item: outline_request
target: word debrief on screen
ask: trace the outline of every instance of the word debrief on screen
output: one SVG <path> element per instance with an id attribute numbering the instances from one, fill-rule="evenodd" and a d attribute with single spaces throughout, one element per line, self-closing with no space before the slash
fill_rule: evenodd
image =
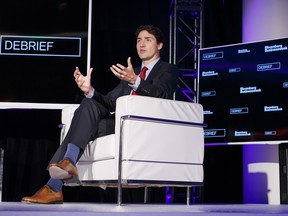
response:
<path id="1" fill-rule="evenodd" d="M 43 52 L 51 50 L 52 47 L 53 49 L 54 42 L 52 41 L 25 41 L 15 40 L 13 41 L 9 40 L 5 40 L 4 45 L 4 50 L 9 51 L 9 50 L 20 51 L 32 51 L 30 50 L 37 51 L 41 51 Z"/>
<path id="2" fill-rule="evenodd" d="M 0 36 L 0 55 L 16 55 L 51 56 L 75 57 L 81 57 L 81 38 L 69 37 L 59 37 L 29 36 Z"/>

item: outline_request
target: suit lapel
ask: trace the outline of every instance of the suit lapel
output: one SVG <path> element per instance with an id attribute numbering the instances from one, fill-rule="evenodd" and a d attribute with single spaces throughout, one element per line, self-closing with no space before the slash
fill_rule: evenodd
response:
<path id="1" fill-rule="evenodd" d="M 161 70 L 158 69 L 161 67 L 162 62 L 160 59 L 154 66 L 150 72 L 149 77 L 148 75 L 147 81 L 153 80 L 154 78 L 160 75 L 161 71 Z"/>

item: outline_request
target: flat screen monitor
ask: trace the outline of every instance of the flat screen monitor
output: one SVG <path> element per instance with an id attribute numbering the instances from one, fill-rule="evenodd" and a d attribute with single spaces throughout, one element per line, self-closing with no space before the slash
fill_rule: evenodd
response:
<path id="1" fill-rule="evenodd" d="M 89 4 L 88 0 L 82 1 L 46 1 L 24 0 L 2 0 L 0 4 L 0 102 L 22 102 L 45 103 L 74 103 L 78 101 L 78 96 L 79 92 L 75 84 L 73 74 L 75 67 L 79 66 L 85 73 L 87 60 L 87 41 Z"/>
<path id="2" fill-rule="evenodd" d="M 204 120 L 207 125 L 204 132 L 205 140 L 205 144 L 255 144 L 259 143 L 276 144 L 288 141 L 288 136 L 288 38 L 281 38 L 271 40 L 237 44 L 215 47 L 199 49 L 198 87 L 197 101 L 203 105 L 204 113 Z"/>

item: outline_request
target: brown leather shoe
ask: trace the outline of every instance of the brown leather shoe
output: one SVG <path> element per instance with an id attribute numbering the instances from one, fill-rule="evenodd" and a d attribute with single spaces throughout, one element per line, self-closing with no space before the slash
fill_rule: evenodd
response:
<path id="1" fill-rule="evenodd" d="M 73 165 L 69 159 L 64 159 L 57 163 L 53 163 L 49 165 L 49 173 L 51 177 L 52 178 L 56 179 L 69 180 L 74 179 L 78 179 L 78 171 L 76 167 L 76 166 Z"/>
<path id="2" fill-rule="evenodd" d="M 26 203 L 30 203 L 47 204 L 62 204 L 63 202 L 63 196 L 62 191 L 58 192 L 53 191 L 48 185 L 45 185 L 36 192 L 33 196 L 28 197 L 23 197 L 21 201 L 21 202 Z"/>

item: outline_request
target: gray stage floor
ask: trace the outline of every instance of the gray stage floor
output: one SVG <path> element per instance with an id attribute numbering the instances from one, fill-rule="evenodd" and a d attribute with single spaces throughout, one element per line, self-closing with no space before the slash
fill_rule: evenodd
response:
<path id="1" fill-rule="evenodd" d="M 236 216 L 263 216 L 288 215 L 288 205 L 273 205 L 257 204 L 217 205 L 213 204 L 209 205 L 196 204 L 188 206 L 186 205 L 172 205 L 130 204 L 125 204 L 121 206 L 114 204 L 81 203 L 65 203 L 61 205 L 47 205 L 25 204 L 18 202 L 0 202 L 0 216 L 4 215 L 11 216 L 50 216 L 54 215 L 65 216 L 101 216 L 112 216 L 116 215 L 125 216 L 165 216 L 185 216 L 189 215 L 198 216 L 219 216 L 223 215 Z"/>

